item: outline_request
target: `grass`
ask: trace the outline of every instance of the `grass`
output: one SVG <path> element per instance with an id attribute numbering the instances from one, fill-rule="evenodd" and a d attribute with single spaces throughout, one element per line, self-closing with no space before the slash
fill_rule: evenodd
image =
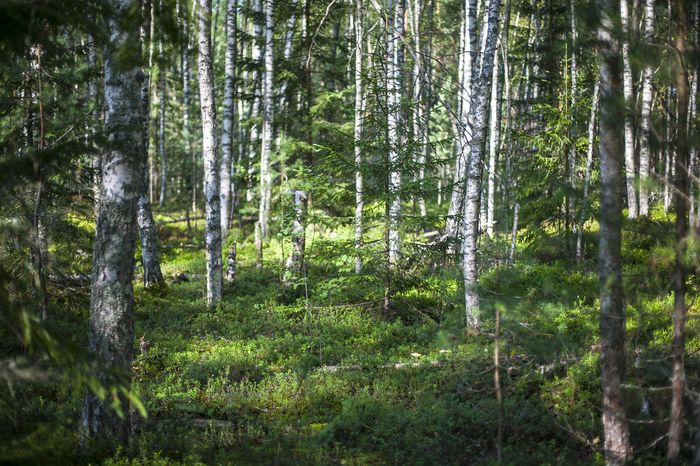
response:
<path id="1" fill-rule="evenodd" d="M 205 263 L 201 228 L 188 238 L 182 223 L 159 226 L 161 251 L 167 285 L 146 290 L 136 282 L 133 388 L 148 409 L 148 420 L 129 412 L 132 434 L 129 450 L 116 450 L 107 442 L 92 442 L 80 449 L 77 435 L 83 394 L 67 383 L 26 383 L 13 388 L 14 406 L 0 429 L 0 464 L 96 464 L 112 465 L 279 464 L 417 465 L 496 464 L 497 405 L 493 385 L 493 305 L 503 308 L 502 371 L 505 400 L 505 465 L 603 464 L 598 352 L 597 276 L 592 266 L 577 268 L 565 262 L 548 263 L 524 252 L 512 268 L 498 267 L 482 273 L 483 327 L 479 333 L 465 331 L 461 277 L 456 267 L 427 255 L 410 273 L 394 274 L 393 310 L 386 315 L 375 301 L 383 296 L 381 269 L 368 257 L 364 274 L 358 280 L 350 270 L 349 227 L 309 232 L 308 246 L 314 253 L 308 267 L 310 301 L 287 295 L 281 283 L 283 260 L 290 248 L 276 237 L 265 246 L 265 268 L 256 269 L 251 225 L 232 231 L 225 246 L 237 241 L 239 275 L 234 283 L 226 284 L 223 302 L 213 309 L 205 306 Z M 671 321 L 663 258 L 668 256 L 668 247 L 631 232 L 625 235 L 626 273 L 650 275 L 651 270 L 660 272 L 647 281 L 627 280 L 635 298 L 628 306 L 628 380 L 631 385 L 658 387 L 668 383 Z M 644 449 L 663 433 L 669 405 L 668 392 L 629 389 L 627 402 L 638 464 L 662 464 L 663 444 Z M 51 324 L 81 346 L 88 346 L 89 294 L 76 293 L 74 299 L 53 300 Z M 695 355 L 687 359 L 689 388 L 699 385 Z M 688 326 L 690 352 L 699 346 L 695 319 Z M 484 244 L 484 254 L 499 257 L 498 243 Z M 151 342 L 149 351 L 142 353 L 138 338 Z M 172 278 L 179 273 L 189 274 L 188 283 Z M 644 400 L 651 406 L 648 414 L 640 414 Z M 688 440 L 695 431 L 686 429 Z"/>

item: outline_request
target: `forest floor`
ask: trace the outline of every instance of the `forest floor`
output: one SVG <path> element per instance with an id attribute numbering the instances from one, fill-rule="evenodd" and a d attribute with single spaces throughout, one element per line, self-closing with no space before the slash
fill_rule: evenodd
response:
<path id="1" fill-rule="evenodd" d="M 500 361 L 504 398 L 503 465 L 603 464 L 598 343 L 598 279 L 595 263 L 597 232 L 587 234 L 589 261 L 578 267 L 565 259 L 565 242 L 549 232 L 535 231 L 521 237 L 517 262 L 509 268 L 502 259 L 507 238 L 482 243 L 482 326 L 478 332 L 464 330 L 463 285 L 458 266 L 443 256 L 426 254 L 406 271 L 392 275 L 392 307 L 388 313 L 382 308 L 383 280 L 381 269 L 369 267 L 359 278 L 354 276 L 354 257 L 340 251 L 351 233 L 349 226 L 309 233 L 308 289 L 285 290 L 282 281 L 289 242 L 282 234 L 266 244 L 264 267 L 256 268 L 252 224 L 232 229 L 224 250 L 235 240 L 238 248 L 238 274 L 234 283 L 226 283 L 223 303 L 207 309 L 202 224 L 188 236 L 183 222 L 158 226 L 165 284 L 145 290 L 136 284 L 133 388 L 149 412 L 145 420 L 134 410 L 129 415 L 132 428 L 130 448 L 115 452 L 109 444 L 94 443 L 78 448 L 82 393 L 63 383 L 28 383 L 14 387 L 15 410 L 0 427 L 0 464 L 210 465 L 227 464 L 463 465 L 496 464 L 498 409 L 494 387 L 495 308 L 502 314 Z M 671 222 L 656 221 L 626 229 L 624 248 L 628 311 L 628 411 L 637 464 L 663 464 L 669 402 L 667 387 L 670 371 L 672 251 L 662 238 L 640 233 L 640 229 L 672 230 Z M 71 290 L 53 289 L 50 326 L 83 347 L 88 347 L 89 285 L 78 283 Z M 688 320 L 687 382 L 692 390 L 698 386 L 698 319 Z M 685 455 L 689 455 L 695 427 L 694 407 L 688 399 Z M 19 350 L 6 342 L 3 354 Z"/>

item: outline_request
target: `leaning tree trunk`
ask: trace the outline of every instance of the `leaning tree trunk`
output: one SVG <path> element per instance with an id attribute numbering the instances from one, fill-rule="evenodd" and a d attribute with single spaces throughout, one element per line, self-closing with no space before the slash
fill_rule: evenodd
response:
<path id="1" fill-rule="evenodd" d="M 222 238 L 226 238 L 226 234 L 229 222 L 229 211 L 231 204 L 232 187 L 231 182 L 233 135 L 233 124 L 236 107 L 234 103 L 236 45 L 236 32 L 237 0 L 228 0 L 226 14 L 226 47 L 224 93 L 221 150 L 222 154 L 221 175 L 221 190 L 220 194 L 221 210 L 221 226 Z"/>
<path id="2" fill-rule="evenodd" d="M 198 44 L 199 48 L 198 69 L 200 88 L 204 169 L 204 184 L 206 219 L 205 241 L 207 265 L 207 305 L 213 305 L 222 298 L 223 279 L 222 264 L 221 233 L 221 216 L 219 189 L 219 166 L 216 148 L 216 111 L 214 99 L 212 64 L 211 29 L 211 0 L 199 0 L 198 18 L 199 26 L 199 33 Z"/>
<path id="3" fill-rule="evenodd" d="M 641 117 L 641 135 L 640 144 L 639 167 L 640 186 L 639 193 L 639 216 L 649 216 L 649 187 L 650 149 L 651 127 L 651 112 L 653 92 L 653 71 L 651 63 L 647 62 L 644 67 L 643 76 L 642 106 Z M 646 0 L 645 16 L 644 39 L 648 45 L 653 41 L 654 33 L 654 0 Z"/>
<path id="4" fill-rule="evenodd" d="M 672 394 L 671 420 L 669 430 L 669 445 L 667 455 L 667 464 L 672 465 L 679 464 L 683 422 L 683 397 L 685 385 L 684 374 L 684 354 L 685 348 L 684 333 L 687 310 L 685 302 L 686 286 L 686 270 L 685 257 L 687 248 L 688 216 L 687 186 L 688 176 L 687 172 L 689 147 L 687 135 L 688 131 L 687 121 L 688 111 L 688 78 L 686 68 L 686 14 L 684 2 L 678 2 L 676 8 L 676 31 L 675 58 L 672 70 L 675 74 L 678 112 L 677 120 L 675 185 L 676 195 L 675 250 L 674 303 L 674 324 Z"/>
<path id="5" fill-rule="evenodd" d="M 142 132 L 131 129 L 141 124 L 141 82 L 143 74 L 139 67 L 121 62 L 120 57 L 131 42 L 127 32 L 122 30 L 117 20 L 107 19 L 106 26 L 110 44 L 103 51 L 105 86 L 105 129 L 111 141 L 103 153 L 102 185 L 94 245 L 89 346 L 92 353 L 98 357 L 107 368 L 120 371 L 127 385 L 130 381 L 134 332 L 133 309 L 133 283 L 137 208 L 140 182 Z M 87 435 L 99 437 L 114 437 L 123 446 L 129 445 L 129 417 L 120 417 L 93 393 L 87 392 L 84 399 L 82 422 Z M 112 9 L 123 14 L 137 7 L 135 0 L 111 0 Z M 129 413 L 128 400 L 119 396 L 123 412 Z M 135 51 L 130 50 L 124 55 L 130 57 Z"/>
<path id="6" fill-rule="evenodd" d="M 581 213 L 579 222 L 579 226 L 577 234 L 576 253 L 576 263 L 580 264 L 582 257 L 582 243 L 583 229 L 585 221 L 587 203 L 589 191 L 592 168 L 593 160 L 593 150 L 595 131 L 595 124 L 599 95 L 600 83 L 596 82 L 594 89 L 594 93 L 591 107 L 591 111 L 588 130 L 588 140 L 587 157 L 583 196 L 581 204 Z"/>
<path id="7" fill-rule="evenodd" d="M 359 252 L 362 246 L 363 226 L 363 210 L 364 206 L 363 195 L 363 176 L 360 169 L 362 161 L 362 150 L 361 146 L 362 136 L 363 114 L 363 87 L 362 83 L 363 61 L 362 47 L 364 32 L 364 22 L 363 5 L 362 0 L 355 0 L 355 95 L 354 138 L 356 204 L 355 209 L 355 247 L 358 251 L 355 261 L 355 273 L 358 274 L 361 272 L 363 261 Z"/>
<path id="8" fill-rule="evenodd" d="M 620 9 L 622 22 L 623 32 L 622 54 L 623 58 L 623 77 L 624 97 L 627 109 L 625 113 L 624 124 L 624 139 L 625 143 L 624 147 L 628 205 L 628 218 L 632 219 L 638 217 L 639 213 L 639 201 L 636 190 L 635 183 L 635 168 L 634 145 L 633 118 L 634 113 L 632 79 L 633 79 L 629 54 L 630 30 L 629 23 L 628 0 L 620 0 Z"/>
<path id="9" fill-rule="evenodd" d="M 150 180 L 148 158 L 149 136 L 150 81 L 150 74 L 146 74 L 141 84 L 141 122 L 142 128 L 141 132 L 142 140 L 140 146 L 140 169 L 141 183 L 138 201 L 138 229 L 141 243 L 144 287 L 164 281 L 160 265 L 158 243 L 155 224 L 152 213 L 149 192 Z M 144 24 L 141 30 L 141 41 L 142 47 L 150 41 L 150 10 L 144 9 Z M 143 6 L 150 7 L 150 1 L 145 1 Z"/>
<path id="10" fill-rule="evenodd" d="M 270 161 L 272 149 L 273 130 L 272 126 L 273 100 L 273 82 L 274 64 L 273 60 L 274 52 L 273 42 L 274 38 L 274 0 L 265 0 L 266 22 L 265 37 L 266 41 L 265 50 L 265 69 L 263 103 L 262 140 L 260 167 L 260 182 L 261 196 L 259 212 L 259 220 L 263 239 L 269 236 L 268 218 L 271 204 L 271 170 Z"/>
<path id="11" fill-rule="evenodd" d="M 621 272 L 621 230 L 623 203 L 623 126 L 619 116 L 622 90 L 619 77 L 623 73 L 620 61 L 620 47 L 610 15 L 616 10 L 615 0 L 597 0 L 598 9 L 601 14 L 601 23 L 597 30 L 601 101 L 600 124 L 600 173 L 601 177 L 599 247 L 600 305 L 600 329 L 602 345 L 601 356 L 601 383 L 603 391 L 603 424 L 605 435 L 606 461 L 608 465 L 625 465 L 632 455 L 625 409 L 625 393 L 622 386 L 625 379 L 625 304 Z"/>
<path id="12" fill-rule="evenodd" d="M 467 173 L 467 183 L 465 203 L 464 234 L 464 276 L 467 326 L 476 328 L 479 324 L 479 296 L 476 288 L 477 278 L 477 267 L 476 254 L 477 250 L 479 205 L 487 131 L 489 118 L 489 103 L 491 88 L 491 82 L 498 36 L 500 2 L 491 0 L 488 9 L 488 31 L 479 78 L 475 87 L 474 98 L 474 105 L 471 112 L 473 117 L 473 128 L 471 149 Z"/>

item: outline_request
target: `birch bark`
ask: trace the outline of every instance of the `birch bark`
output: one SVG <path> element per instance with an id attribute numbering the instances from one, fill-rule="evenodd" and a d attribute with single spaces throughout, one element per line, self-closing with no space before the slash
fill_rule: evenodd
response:
<path id="1" fill-rule="evenodd" d="M 144 287 L 164 281 L 160 265 L 158 243 L 155 223 L 153 219 L 149 194 L 150 179 L 148 154 L 149 138 L 150 81 L 150 73 L 147 73 L 141 83 L 141 112 L 140 116 L 142 125 L 140 151 L 140 170 L 141 182 L 138 200 L 138 211 L 137 218 L 142 257 Z M 150 0 L 144 0 L 143 5 L 143 22 L 141 30 L 141 44 L 142 50 L 150 41 L 150 12 L 151 4 Z"/>
<path id="2" fill-rule="evenodd" d="M 271 174 L 270 160 L 272 149 L 272 142 L 273 134 L 272 130 L 273 94 L 273 86 L 274 64 L 273 60 L 274 50 L 273 44 L 274 34 L 274 17 L 273 12 L 274 4 L 273 0 L 265 0 L 266 25 L 265 34 L 265 65 L 263 111 L 262 132 L 262 142 L 260 168 L 260 182 L 261 196 L 259 212 L 259 219 L 263 239 L 269 236 L 268 218 L 271 204 Z"/>
<path id="3" fill-rule="evenodd" d="M 633 219 L 639 217 L 639 199 L 636 191 L 635 182 L 634 132 L 633 131 L 633 119 L 634 111 L 631 62 L 629 56 L 630 36 L 628 0 L 620 0 L 620 9 L 623 31 L 622 51 L 623 63 L 623 82 L 624 96 L 627 110 L 624 115 L 624 147 L 628 205 L 628 218 Z"/>
<path id="4" fill-rule="evenodd" d="M 485 151 L 487 124 L 489 120 L 489 103 L 491 88 L 491 82 L 498 36 L 500 2 L 492 0 L 489 4 L 488 11 L 488 30 L 482 62 L 480 75 L 474 89 L 474 105 L 471 112 L 473 119 L 473 136 L 467 173 L 467 183 L 465 203 L 464 232 L 464 276 L 467 326 L 476 328 L 479 324 L 479 296 L 476 288 L 477 278 L 477 252 L 479 201 Z"/>
<path id="5" fill-rule="evenodd" d="M 621 264 L 621 228 L 623 204 L 623 129 L 620 104 L 622 95 L 620 79 L 623 67 L 620 61 L 620 45 L 614 31 L 611 16 L 614 11 L 620 11 L 614 1 L 598 0 L 597 6 L 602 18 L 597 33 L 601 101 L 600 124 L 600 174 L 601 178 L 599 248 L 600 310 L 600 328 L 602 344 L 601 357 L 601 381 L 603 392 L 603 424 L 605 435 L 606 461 L 608 465 L 625 465 L 630 458 L 631 450 L 625 407 L 625 393 L 622 385 L 625 379 L 625 301 L 622 287 Z"/>
<path id="6" fill-rule="evenodd" d="M 497 149 L 499 144 L 500 134 L 500 116 L 498 110 L 498 103 L 499 97 L 498 93 L 499 87 L 498 79 L 499 69 L 499 56 L 500 36 L 499 38 L 494 56 L 493 73 L 491 83 L 490 118 L 489 127 L 489 160 L 487 208 L 486 232 L 492 238 L 494 231 L 495 196 L 496 180 L 496 167 Z"/>
<path id="7" fill-rule="evenodd" d="M 198 70 L 200 89 L 200 101 L 202 124 L 202 136 L 204 167 L 204 186 L 206 217 L 206 224 L 205 241 L 207 264 L 207 302 L 211 307 L 222 298 L 223 283 L 221 237 L 221 214 L 219 188 L 220 188 L 219 167 L 216 146 L 216 110 L 214 102 L 212 63 L 211 30 L 211 0 L 199 0 L 198 19 L 199 28 L 198 47 L 199 51 Z"/>
<path id="8" fill-rule="evenodd" d="M 134 333 L 133 322 L 133 284 L 137 206 L 141 180 L 140 176 L 142 133 L 129 128 L 140 125 L 142 116 L 141 101 L 141 83 L 144 73 L 132 62 L 124 63 L 120 57 L 133 57 L 139 51 L 124 49 L 134 42 L 116 20 L 108 19 L 105 23 L 110 44 L 103 52 L 105 85 L 105 128 L 112 143 L 103 151 L 102 185 L 94 246 L 89 347 L 91 352 L 99 358 L 106 367 L 120 370 L 127 384 L 130 380 Z M 128 445 L 129 435 L 128 417 L 121 418 L 93 393 L 87 392 L 84 398 L 82 423 L 88 436 L 113 437 L 122 445 Z M 123 13 L 139 7 L 134 0 L 110 0 L 110 6 L 118 12 Z M 120 396 L 123 411 L 128 412 L 129 401 Z"/>
<path id="9" fill-rule="evenodd" d="M 355 180 L 356 201 L 355 212 L 355 247 L 358 251 L 362 248 L 363 225 L 363 210 L 364 206 L 363 195 L 363 177 L 360 167 L 362 163 L 362 150 L 361 146 L 362 138 L 363 112 L 363 86 L 362 75 L 363 71 L 362 48 L 364 32 L 364 19 L 363 4 L 362 0 L 355 0 L 355 104 L 354 127 L 354 134 Z M 359 274 L 362 268 L 363 262 L 361 255 L 357 253 L 355 261 L 355 273 Z"/>
<path id="10" fill-rule="evenodd" d="M 226 11 L 226 45 L 223 112 L 221 150 L 222 154 L 221 175 L 221 190 L 220 194 L 221 210 L 221 229 L 222 239 L 225 239 L 229 222 L 231 204 L 232 184 L 231 186 L 233 136 L 233 123 L 235 118 L 236 108 L 234 101 L 236 55 L 237 47 L 236 38 L 237 0 L 228 0 Z"/>
<path id="11" fill-rule="evenodd" d="M 652 65 L 647 61 L 644 66 L 643 77 L 642 105 L 641 116 L 641 134 L 640 145 L 639 168 L 640 187 L 639 190 L 639 216 L 649 216 L 649 184 L 650 150 L 651 126 L 651 112 L 653 92 L 653 72 Z M 654 35 L 654 0 L 646 0 L 645 5 L 644 39 L 647 44 L 652 43 Z"/>
<path id="12" fill-rule="evenodd" d="M 581 213 L 579 222 L 579 226 L 577 234 L 576 253 L 576 263 L 580 264 L 582 257 L 582 242 L 583 228 L 585 220 L 587 203 L 589 191 L 593 159 L 593 148 L 595 132 L 595 122 L 599 97 L 600 83 L 596 82 L 594 89 L 594 93 L 591 107 L 591 111 L 588 129 L 588 139 L 587 158 L 584 185 L 584 189 L 581 207 Z"/>

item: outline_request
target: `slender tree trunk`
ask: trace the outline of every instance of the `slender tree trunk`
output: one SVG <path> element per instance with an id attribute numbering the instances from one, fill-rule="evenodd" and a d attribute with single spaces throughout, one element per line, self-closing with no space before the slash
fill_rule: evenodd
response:
<path id="1" fill-rule="evenodd" d="M 673 69 L 676 79 L 677 102 L 678 108 L 675 183 L 676 197 L 676 209 L 675 236 L 676 246 L 674 286 L 674 324 L 672 397 L 671 418 L 669 430 L 669 444 L 666 464 L 673 465 L 679 464 L 683 422 L 683 394 L 685 385 L 684 374 L 684 354 L 685 350 L 684 333 L 687 309 L 685 304 L 686 286 L 686 271 L 685 256 L 687 248 L 688 216 L 688 176 L 687 172 L 689 147 L 687 135 L 688 99 L 688 78 L 685 66 L 686 54 L 686 2 L 681 1 L 676 4 L 676 39 Z"/>
<path id="2" fill-rule="evenodd" d="M 664 211 L 667 216 L 668 214 L 672 200 L 672 192 L 671 188 L 672 180 L 672 167 L 674 163 L 675 155 L 672 138 L 672 122 L 673 116 L 671 112 L 672 92 L 671 86 L 667 86 L 666 99 L 666 135 L 664 149 L 665 157 L 664 178 L 665 176 L 664 197 Z M 669 36 L 669 43 L 670 41 L 670 34 Z"/>
<path id="3" fill-rule="evenodd" d="M 165 148 L 165 124 L 166 102 L 166 68 L 163 61 L 163 48 L 161 42 L 160 49 L 159 71 L 160 77 L 160 112 L 159 145 L 159 153 L 161 164 L 161 188 L 159 204 L 159 208 L 163 208 L 166 200 L 167 192 L 167 186 L 168 182 L 167 177 L 167 168 Z"/>
<path id="4" fill-rule="evenodd" d="M 700 173 L 698 165 L 698 152 L 696 144 L 692 144 L 690 149 L 689 160 L 690 172 L 692 175 L 689 179 L 689 184 L 688 188 L 689 194 L 689 228 L 691 232 L 697 232 L 699 223 L 696 207 L 700 208 L 697 204 L 696 189 L 698 177 Z M 693 123 L 697 116 L 697 96 L 700 67 L 696 64 L 694 69 L 689 101 L 690 103 L 688 135 L 688 140 L 694 140 L 697 134 Z M 694 23 L 694 44 L 697 48 L 700 44 L 700 4 L 697 1 L 693 2 L 694 13 L 693 17 Z"/>
<path id="5" fill-rule="evenodd" d="M 651 112 L 653 92 L 653 71 L 651 63 L 647 62 L 644 67 L 643 76 L 642 106 L 641 115 L 641 130 L 640 147 L 639 170 L 640 185 L 639 196 L 639 216 L 649 216 L 649 180 L 651 124 Z M 652 43 L 654 35 L 654 0 L 646 0 L 644 28 L 644 39 L 646 43 Z"/>
<path id="6" fill-rule="evenodd" d="M 517 233 L 519 217 L 519 213 L 520 205 L 516 203 L 513 210 L 513 222 L 511 238 L 511 245 L 508 263 L 509 266 L 513 264 L 515 256 L 516 245 L 517 237 Z"/>
<path id="7" fill-rule="evenodd" d="M 623 128 L 619 105 L 622 95 L 620 78 L 623 68 L 620 58 L 620 48 L 611 17 L 618 9 L 615 1 L 598 0 L 597 5 L 602 19 L 597 31 L 601 102 L 600 125 L 600 174 L 601 178 L 599 248 L 600 305 L 600 328 L 602 344 L 601 357 L 601 381 L 603 392 L 603 424 L 605 435 L 605 445 L 606 461 L 608 465 L 625 465 L 632 455 L 625 409 L 625 393 L 622 387 L 625 379 L 625 304 L 621 272 L 621 228 L 623 204 Z"/>
<path id="8" fill-rule="evenodd" d="M 207 305 L 215 305 L 222 297 L 223 280 L 221 238 L 221 214 L 219 188 L 219 166 L 216 147 L 216 111 L 214 99 L 211 46 L 211 0 L 199 0 L 198 14 L 199 28 L 199 37 L 198 41 L 199 51 L 198 63 L 202 122 L 202 133 L 204 168 L 204 184 L 206 215 L 206 229 L 205 238 L 207 265 Z"/>
<path id="9" fill-rule="evenodd" d="M 266 22 L 265 37 L 266 41 L 265 52 L 265 76 L 263 106 L 262 139 L 262 144 L 260 168 L 260 182 L 261 196 L 259 217 L 263 238 L 269 237 L 268 217 L 271 203 L 271 171 L 270 161 L 272 149 L 273 130 L 272 126 L 273 100 L 273 80 L 274 68 L 273 64 L 274 49 L 273 45 L 274 35 L 274 17 L 273 12 L 274 4 L 273 0 L 265 0 Z"/>
<path id="10" fill-rule="evenodd" d="M 495 198 L 496 176 L 496 165 L 497 153 L 500 137 L 500 116 L 498 111 L 499 91 L 499 84 L 498 80 L 499 70 L 499 54 L 500 38 L 499 38 L 494 56 L 493 73 L 491 84 L 490 116 L 489 131 L 489 161 L 487 209 L 486 230 L 489 237 L 493 237 L 494 231 Z"/>
<path id="11" fill-rule="evenodd" d="M 633 118 L 634 114 L 632 74 L 630 56 L 629 58 L 630 34 L 628 4 L 628 0 L 620 0 L 620 9 L 623 28 L 622 57 L 623 55 L 623 78 L 624 96 L 627 108 L 624 119 L 624 136 L 625 145 L 624 149 L 627 186 L 628 212 L 628 218 L 633 219 L 639 217 L 639 201 L 636 190 L 635 183 L 635 168 L 634 145 Z"/>
<path id="12" fill-rule="evenodd" d="M 153 218 L 149 196 L 149 188 L 150 184 L 148 160 L 149 132 L 150 86 L 150 74 L 146 74 L 141 84 L 141 111 L 140 115 L 142 128 L 141 132 L 140 155 L 140 172 L 141 182 L 138 200 L 138 210 L 137 219 L 142 253 L 143 277 L 145 287 L 162 282 L 163 277 L 160 265 L 158 242 L 156 232 L 156 226 Z M 150 41 L 150 16 L 151 0 L 143 0 L 143 24 L 141 30 L 141 47 L 146 46 Z"/>
<path id="13" fill-rule="evenodd" d="M 236 108 L 234 101 L 236 54 L 237 47 L 236 38 L 237 0 L 228 0 L 226 12 L 226 47 L 224 93 L 221 149 L 222 153 L 220 202 L 221 202 L 221 225 L 222 239 L 225 239 L 229 221 L 229 211 L 231 207 L 231 196 L 232 192 L 231 179 L 232 164 L 233 132 L 233 123 L 235 118 Z"/>
<path id="14" fill-rule="evenodd" d="M 467 184 L 465 204 L 464 275 L 467 327 L 479 327 L 479 296 L 476 288 L 477 278 L 477 267 L 476 254 L 477 250 L 479 201 L 485 151 L 487 124 L 489 120 L 489 103 L 491 88 L 491 82 L 498 36 L 500 2 L 492 0 L 489 4 L 488 11 L 488 31 L 479 78 L 475 87 L 474 98 L 474 105 L 471 111 L 473 118 L 473 129 L 471 149 L 467 173 Z"/>
<path id="15" fill-rule="evenodd" d="M 364 32 L 364 17 L 363 4 L 362 0 L 355 0 L 355 101 L 354 132 L 355 180 L 356 199 L 355 214 L 355 247 L 358 251 L 362 248 L 363 226 L 363 210 L 364 206 L 363 193 L 363 175 L 360 169 L 362 162 L 362 149 L 361 144 L 362 140 L 363 118 L 363 83 L 362 79 L 363 67 L 363 57 L 362 48 Z M 359 274 L 362 268 L 363 262 L 361 255 L 358 253 L 355 260 L 355 273 Z"/>
<path id="16" fill-rule="evenodd" d="M 306 195 L 304 191 L 295 190 L 291 192 L 294 204 L 293 211 L 292 237 L 291 235 L 292 247 L 292 251 L 286 263 L 285 284 L 285 288 L 303 279 L 303 266 L 305 250 L 305 217 Z"/>
<path id="17" fill-rule="evenodd" d="M 389 253 L 390 262 L 395 265 L 398 260 L 400 253 L 400 233 L 401 201 L 399 194 L 401 187 L 401 175 L 399 154 L 402 137 L 402 109 L 401 100 L 403 96 L 402 49 L 402 43 L 405 32 L 404 24 L 405 10 L 405 0 L 393 0 L 393 7 L 390 6 L 388 14 L 392 16 L 389 25 L 388 34 L 389 34 L 387 51 L 388 57 L 387 63 L 388 69 L 388 101 L 387 129 L 389 133 L 389 189 L 391 200 L 390 210 Z"/>
<path id="18" fill-rule="evenodd" d="M 595 122 L 599 97 L 600 83 L 596 82 L 594 89 L 594 93 L 591 107 L 591 111 L 588 129 L 588 140 L 587 157 L 583 196 L 581 206 L 581 213 L 579 222 L 579 226 L 577 234 L 576 255 L 576 261 L 578 265 L 581 262 L 583 253 L 582 248 L 582 243 L 583 229 L 585 221 L 587 203 L 589 191 L 592 170 L 593 158 L 593 150 L 595 131 Z"/>
<path id="19" fill-rule="evenodd" d="M 127 128 L 141 123 L 141 89 L 142 71 L 137 67 L 120 63 L 118 50 L 129 45 L 128 33 L 120 29 L 117 20 L 106 20 L 106 26 L 111 45 L 104 48 L 105 104 L 105 127 L 112 143 L 103 153 L 103 160 L 101 200 L 94 244 L 89 348 L 107 368 L 119 370 L 128 386 L 130 380 L 134 334 L 133 319 L 133 281 L 137 207 L 141 180 L 140 174 L 142 153 L 142 133 Z M 86 392 L 83 406 L 82 423 L 88 436 L 113 437 L 121 444 L 127 447 L 129 439 L 129 423 L 127 417 L 121 418 L 92 392 Z M 110 0 L 111 7 L 123 14 L 137 7 L 134 0 Z M 121 406 L 124 413 L 129 413 L 129 401 L 120 395 Z"/>

